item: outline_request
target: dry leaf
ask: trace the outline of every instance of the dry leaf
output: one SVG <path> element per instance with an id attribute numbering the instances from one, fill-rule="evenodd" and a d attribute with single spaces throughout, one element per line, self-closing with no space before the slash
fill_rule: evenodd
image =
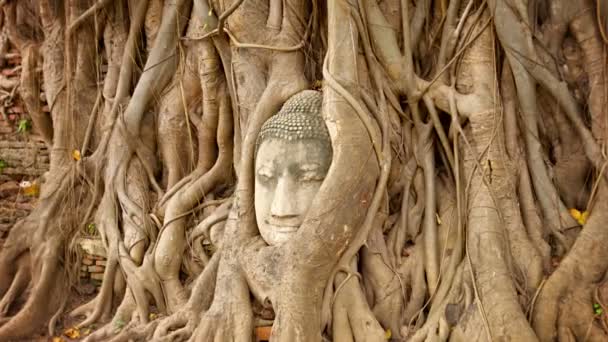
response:
<path id="1" fill-rule="evenodd" d="M 149 315 L 149 319 L 152 320 L 156 319 L 157 318 L 157 314 L 155 313 L 150 313 Z"/>
<path id="2" fill-rule="evenodd" d="M 584 225 L 589 215 L 589 212 L 587 211 L 581 212 L 578 210 L 574 208 L 570 208 L 569 211 L 571 215 L 580 225 Z"/>
<path id="3" fill-rule="evenodd" d="M 62 332 L 64 333 L 62 334 L 71 339 L 76 339 L 80 338 L 80 333 L 78 328 L 70 328 Z"/>
<path id="4" fill-rule="evenodd" d="M 387 340 L 391 339 L 392 335 L 392 333 L 390 329 L 387 329 L 385 332 L 385 339 Z"/>
<path id="5" fill-rule="evenodd" d="M 74 160 L 79 161 L 81 158 L 81 154 L 79 150 L 73 150 L 72 152 L 72 156 Z"/>
<path id="6" fill-rule="evenodd" d="M 52 340 L 52 342 L 65 342 L 65 340 L 61 337 L 53 337 Z"/>
<path id="7" fill-rule="evenodd" d="M 586 222 L 589 216 L 589 212 L 588 211 L 584 211 L 581 215 L 581 217 L 579 221 L 578 222 L 582 225 L 584 225 Z"/>

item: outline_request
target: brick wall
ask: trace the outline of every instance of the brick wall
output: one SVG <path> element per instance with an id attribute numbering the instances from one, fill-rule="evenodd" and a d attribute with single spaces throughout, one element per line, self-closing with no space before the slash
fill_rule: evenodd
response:
<path id="1" fill-rule="evenodd" d="M 0 162 L 4 164 L 0 171 L 0 248 L 9 231 L 17 220 L 27 215 L 34 207 L 37 201 L 37 196 L 28 193 L 20 184 L 25 181 L 32 183 L 49 169 L 49 152 L 45 143 L 32 127 L 31 119 L 25 111 L 24 106 L 18 95 L 18 89 L 14 91 L 0 88 Z M 99 238 L 90 237 L 81 239 L 77 242 L 83 253 L 80 270 L 80 277 L 83 282 L 92 284 L 98 288 L 101 283 L 106 263 L 105 250 Z M 8 54 L 4 66 L 0 67 L 0 84 L 19 84 L 21 57 L 14 51 Z M 23 132 L 19 132 L 18 128 L 23 119 L 28 121 L 30 128 Z M 48 108 L 45 104 L 45 94 L 41 93 L 40 98 L 43 103 L 43 111 L 48 112 Z"/>
<path id="2" fill-rule="evenodd" d="M 78 240 L 78 244 L 83 252 L 83 257 L 81 261 L 80 274 L 80 279 L 84 282 L 90 282 L 98 288 L 101 284 L 106 264 L 106 252 L 100 239 L 91 237 L 89 238 L 83 238 Z"/>
<path id="3" fill-rule="evenodd" d="M 18 89 L 0 89 L 0 162 L 3 166 L 0 166 L 0 241 L 7 236 L 9 230 L 19 218 L 27 215 L 32 210 L 37 197 L 25 194 L 19 184 L 24 181 L 33 181 L 47 171 L 49 166 L 49 153 L 46 145 L 31 127 L 31 120 L 25 111 L 18 94 Z M 21 58 L 15 51 L 9 53 L 4 65 L 0 70 L 0 77 L 4 84 L 18 84 L 20 76 L 20 66 Z M 30 128 L 22 132 L 18 131 L 19 122 L 26 119 Z M 42 93 L 41 98 L 44 102 L 44 94 Z M 48 111 L 46 105 L 44 109 Z"/>

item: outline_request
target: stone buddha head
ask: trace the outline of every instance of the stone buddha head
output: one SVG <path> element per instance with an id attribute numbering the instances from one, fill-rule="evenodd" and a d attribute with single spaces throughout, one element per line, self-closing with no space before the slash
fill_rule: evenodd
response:
<path id="1" fill-rule="evenodd" d="M 268 245 L 280 245 L 289 240 L 303 223 L 312 202 L 320 188 L 332 161 L 332 150 L 330 137 L 321 113 L 322 95 L 319 91 L 305 90 L 288 99 L 279 112 L 264 123 L 257 140 L 255 162 L 255 211 L 258 228 L 262 237 Z"/>

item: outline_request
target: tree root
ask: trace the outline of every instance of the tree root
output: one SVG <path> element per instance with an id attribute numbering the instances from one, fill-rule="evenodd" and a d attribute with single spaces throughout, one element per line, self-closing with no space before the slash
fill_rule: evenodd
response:
<path id="1" fill-rule="evenodd" d="M 430 313 L 425 322 L 419 329 L 415 330 L 408 326 L 404 328 L 403 334 L 406 336 L 411 335 L 408 341 L 420 342 L 421 341 L 447 341 L 451 329 L 461 317 L 463 310 L 471 305 L 473 299 L 471 294 L 472 290 L 464 287 L 467 283 L 463 281 L 463 272 L 465 263 L 461 262 L 458 267 L 451 287 L 446 297 L 440 302 L 434 302 Z"/>
<path id="2" fill-rule="evenodd" d="M 16 259 L 17 269 L 16 273 L 8 290 L 4 293 L 0 302 L 0 317 L 6 317 L 10 308 L 13 303 L 23 292 L 31 280 L 29 265 L 30 260 L 29 253 L 25 253 Z"/>
<path id="3" fill-rule="evenodd" d="M 556 338 L 558 334 L 563 334 L 566 327 L 578 339 L 585 339 L 587 332 L 581 325 L 588 325 L 593 319 L 593 291 L 597 283 L 603 280 L 605 272 L 608 267 L 608 248 L 601 242 L 608 238 L 605 228 L 606 216 L 608 209 L 606 198 L 607 189 L 605 181 L 601 180 L 598 199 L 586 224 L 567 256 L 562 260 L 558 268 L 546 281 L 537 299 L 533 314 L 533 325 L 538 336 L 541 341 L 550 341 Z M 606 337 L 608 332 L 599 332 L 595 328 L 592 335 Z"/>
<path id="4" fill-rule="evenodd" d="M 60 275 L 60 265 L 58 265 L 58 258 L 53 255 L 53 242 L 46 246 L 47 253 L 43 253 L 40 265 L 40 272 L 38 277 L 32 279 L 32 291 L 23 307 L 18 312 L 18 313 L 0 327 L 0 340 L 8 340 L 22 338 L 30 335 L 40 328 L 40 323 L 46 322 L 56 311 L 60 305 L 60 300 L 62 296 L 54 296 L 49 300 L 49 293 L 59 293 L 65 289 L 67 285 Z M 11 291 L 4 296 L 12 296 Z M 21 282 L 23 279 L 18 278 L 14 280 Z M 32 324 L 32 322 L 39 322 L 39 324 Z M 21 277 L 18 270 L 17 275 Z M 7 301 L 6 305 L 10 305 Z"/>
<path id="5" fill-rule="evenodd" d="M 162 320 L 158 325 L 153 336 L 153 341 L 158 342 L 180 340 L 186 340 L 190 338 L 199 323 L 202 313 L 210 306 L 213 296 L 221 252 L 217 251 L 213 256 L 208 264 L 197 279 L 188 303 L 178 311 Z"/>
<path id="6" fill-rule="evenodd" d="M 384 330 L 369 306 L 364 295 L 359 282 L 359 277 L 340 273 L 336 275 L 334 282 L 337 288 L 335 295 L 335 299 L 332 306 L 333 313 L 332 318 L 332 336 L 341 341 L 375 341 L 380 342 L 386 340 Z M 351 267 L 351 273 L 357 268 Z"/>

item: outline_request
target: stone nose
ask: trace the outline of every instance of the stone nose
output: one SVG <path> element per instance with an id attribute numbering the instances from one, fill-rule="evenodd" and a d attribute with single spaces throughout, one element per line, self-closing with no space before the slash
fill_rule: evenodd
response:
<path id="1" fill-rule="evenodd" d="M 295 218 L 299 216 L 296 192 L 297 182 L 290 177 L 280 177 L 277 183 L 271 206 L 270 214 L 273 218 L 280 219 L 284 219 Z"/>

